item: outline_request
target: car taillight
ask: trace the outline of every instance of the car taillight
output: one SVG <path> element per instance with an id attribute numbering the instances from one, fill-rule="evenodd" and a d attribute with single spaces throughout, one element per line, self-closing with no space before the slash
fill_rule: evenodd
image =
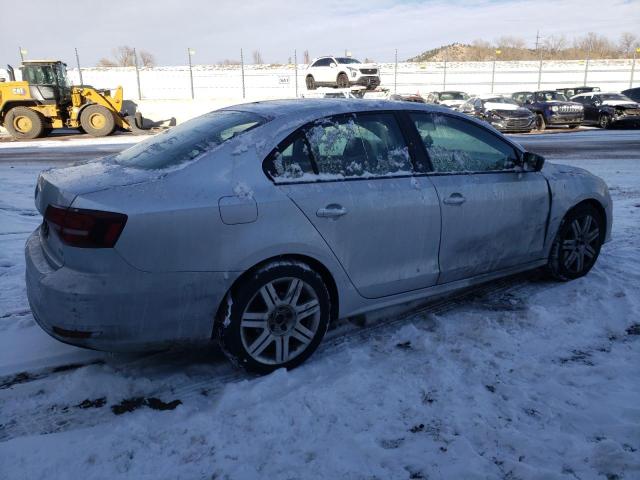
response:
<path id="1" fill-rule="evenodd" d="M 127 220 L 127 215 L 111 212 L 71 208 L 65 208 L 49 205 L 46 210 L 44 217 L 50 229 L 54 230 L 65 244 L 75 247 L 84 248 L 110 248 L 114 246 L 123 230 Z"/>

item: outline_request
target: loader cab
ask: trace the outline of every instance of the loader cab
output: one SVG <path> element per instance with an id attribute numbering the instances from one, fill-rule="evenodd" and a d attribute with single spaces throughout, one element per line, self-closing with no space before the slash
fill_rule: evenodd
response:
<path id="1" fill-rule="evenodd" d="M 66 64 L 60 61 L 24 61 L 21 66 L 22 80 L 28 82 L 31 95 L 32 98 L 43 104 L 63 104 L 70 103 L 71 99 L 71 85 L 67 75 Z"/>

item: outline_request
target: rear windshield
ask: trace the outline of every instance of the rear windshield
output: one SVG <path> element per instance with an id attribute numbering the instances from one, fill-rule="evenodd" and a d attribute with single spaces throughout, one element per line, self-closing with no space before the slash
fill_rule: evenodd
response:
<path id="1" fill-rule="evenodd" d="M 144 169 L 161 169 L 175 166 L 193 159 L 214 147 L 249 130 L 265 123 L 266 119 L 253 113 L 223 110 L 209 113 L 191 120 L 155 136 L 117 154 L 113 160 L 125 166 Z"/>

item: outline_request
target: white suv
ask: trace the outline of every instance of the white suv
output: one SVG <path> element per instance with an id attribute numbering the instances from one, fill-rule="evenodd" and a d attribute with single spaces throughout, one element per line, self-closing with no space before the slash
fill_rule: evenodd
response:
<path id="1" fill-rule="evenodd" d="M 353 85 L 361 85 L 372 89 L 377 87 L 380 83 L 379 70 L 377 66 L 372 64 L 364 64 L 355 59 L 347 57 L 339 57 L 327 56 L 317 58 L 313 60 L 307 69 L 306 80 L 306 85 L 308 90 L 313 90 L 320 86 L 326 86 L 342 88 L 347 88 Z"/>

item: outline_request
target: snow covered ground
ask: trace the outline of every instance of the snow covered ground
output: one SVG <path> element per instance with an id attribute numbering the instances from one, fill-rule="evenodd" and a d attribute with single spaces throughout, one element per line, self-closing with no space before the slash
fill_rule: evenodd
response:
<path id="1" fill-rule="evenodd" d="M 32 203 L 36 175 L 47 163 L 0 161 L 0 479 L 80 478 L 87 479 L 251 479 L 255 478 L 318 479 L 588 479 L 627 480 L 640 478 L 640 212 L 640 148 L 616 149 L 614 143 L 592 155 L 579 148 L 591 139 L 604 140 L 609 131 L 519 138 L 544 151 L 548 159 L 584 167 L 607 180 L 615 203 L 613 240 L 605 246 L 594 270 L 584 279 L 561 284 L 526 275 L 489 285 L 455 298 L 434 302 L 413 313 L 389 314 L 360 326 L 341 324 L 307 364 L 292 372 L 280 371 L 258 379 L 234 370 L 217 351 L 184 348 L 150 355 L 112 355 L 82 350 L 56 342 L 40 331 L 29 311 L 24 288 L 22 250 L 26 237 L 41 221 Z M 559 146 L 573 138 L 574 153 L 552 146 L 556 136 Z M 621 138 L 638 132 L 613 132 Z"/>

